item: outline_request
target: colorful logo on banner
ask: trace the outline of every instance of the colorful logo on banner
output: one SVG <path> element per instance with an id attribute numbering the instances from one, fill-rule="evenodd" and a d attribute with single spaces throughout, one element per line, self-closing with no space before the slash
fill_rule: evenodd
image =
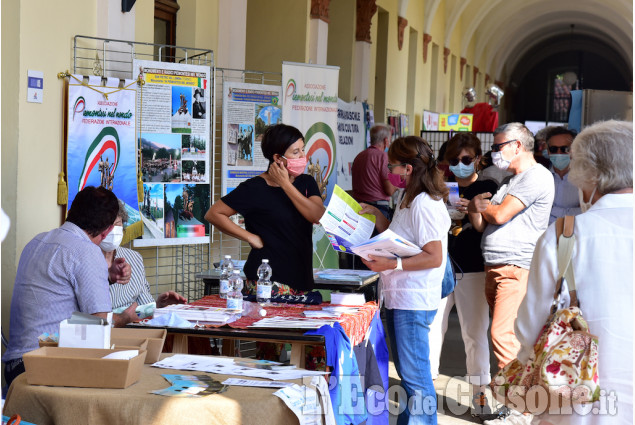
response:
<path id="1" fill-rule="evenodd" d="M 307 131 L 305 137 L 306 144 L 305 149 L 307 158 L 310 158 L 313 165 L 319 164 L 323 171 L 321 172 L 323 180 L 327 180 L 334 169 L 335 161 L 336 140 L 333 131 L 330 126 L 323 122 L 315 122 Z M 323 169 L 326 164 L 326 170 Z"/>
<path id="2" fill-rule="evenodd" d="M 287 101 L 295 94 L 296 88 L 296 84 L 295 80 L 291 79 L 289 79 L 285 91 L 285 101 Z"/>
<path id="3" fill-rule="evenodd" d="M 108 174 L 109 176 L 113 177 L 119 161 L 120 144 L 117 131 L 112 127 L 104 127 L 91 144 L 87 151 L 83 169 L 78 182 L 78 191 L 80 191 L 86 186 L 88 178 L 98 164 L 100 172 L 102 167 L 108 166 L 109 170 L 104 170 L 104 174 Z M 114 159 L 112 164 L 103 161 L 103 157 L 109 150 L 113 151 Z"/>
<path id="4" fill-rule="evenodd" d="M 74 105 L 73 112 L 73 120 L 75 119 L 75 115 L 78 113 L 82 113 L 84 111 L 85 107 L 85 100 L 83 96 L 79 96 L 76 100 Z"/>

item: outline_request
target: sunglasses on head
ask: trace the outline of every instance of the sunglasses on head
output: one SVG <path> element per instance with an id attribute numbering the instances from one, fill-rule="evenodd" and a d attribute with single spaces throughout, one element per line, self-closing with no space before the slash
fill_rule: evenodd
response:
<path id="1" fill-rule="evenodd" d="M 459 162 L 463 163 L 464 165 L 468 166 L 473 162 L 475 158 L 467 155 L 460 158 L 454 158 L 450 160 L 449 159 L 449 164 L 453 166 L 457 166 Z"/>
<path id="2" fill-rule="evenodd" d="M 499 144 L 492 144 L 491 147 L 492 152 L 497 152 L 501 151 L 502 147 L 510 143 L 518 141 L 517 139 L 512 139 Z"/>
<path id="3" fill-rule="evenodd" d="M 564 154 L 565 154 L 569 153 L 570 149 L 570 147 L 568 146 L 551 146 L 548 148 L 550 153 L 555 154 L 559 151 Z"/>

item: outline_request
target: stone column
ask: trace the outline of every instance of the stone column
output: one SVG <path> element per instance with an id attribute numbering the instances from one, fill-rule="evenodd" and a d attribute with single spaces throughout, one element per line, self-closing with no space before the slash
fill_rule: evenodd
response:
<path id="1" fill-rule="evenodd" d="M 314 64 L 327 65 L 328 28 L 329 18 L 328 13 L 330 0 L 311 0 L 309 46 L 309 61 Z"/>
<path id="2" fill-rule="evenodd" d="M 359 101 L 364 101 L 368 99 L 371 61 L 371 38 L 370 31 L 372 18 L 377 11 L 376 0 L 357 0 L 356 5 L 356 38 L 354 53 L 354 60 L 353 67 L 355 76 L 353 86 L 353 96 Z"/>

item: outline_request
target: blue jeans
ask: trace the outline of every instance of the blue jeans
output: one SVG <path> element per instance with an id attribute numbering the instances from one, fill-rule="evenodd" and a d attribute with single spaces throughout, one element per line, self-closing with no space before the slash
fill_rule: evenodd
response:
<path id="1" fill-rule="evenodd" d="M 436 314 L 436 310 L 430 311 L 386 309 L 386 314 L 388 331 L 394 363 L 407 397 L 408 404 L 399 416 L 397 421 L 397 425 L 414 424 L 437 424 L 437 409 L 436 394 L 431 375 L 429 355 L 429 337 L 430 326 Z"/>

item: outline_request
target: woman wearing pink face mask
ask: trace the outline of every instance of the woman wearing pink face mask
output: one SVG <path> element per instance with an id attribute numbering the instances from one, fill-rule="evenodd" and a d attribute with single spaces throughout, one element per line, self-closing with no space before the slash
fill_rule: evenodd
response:
<path id="1" fill-rule="evenodd" d="M 272 269 L 273 294 L 289 293 L 294 294 L 312 289 L 314 283 L 312 269 L 312 224 L 317 222 L 325 211 L 317 184 L 311 175 L 303 174 L 307 163 L 302 132 L 291 126 L 280 124 L 268 128 L 261 142 L 262 153 L 270 163 L 267 171 L 242 183 L 211 206 L 204 218 L 221 231 L 249 243 L 252 248 L 244 268 L 248 289 L 258 278 L 256 272 L 263 259 L 268 259 Z M 237 213 L 245 218 L 245 229 L 235 224 L 229 217 Z"/>
<path id="2" fill-rule="evenodd" d="M 381 272 L 382 293 L 386 310 L 386 322 L 394 362 L 407 396 L 406 400 L 416 399 L 413 405 L 430 407 L 410 412 L 410 402 L 400 415 L 398 423 L 436 424 L 436 395 L 431 375 L 429 338 L 430 326 L 434 318 L 441 300 L 441 288 L 446 265 L 448 233 L 451 221 L 444 202 L 448 192 L 430 146 L 421 137 L 409 136 L 394 141 L 388 150 L 389 170 L 388 178 L 393 185 L 403 189 L 391 223 L 374 207 L 363 203 L 361 213 L 373 213 L 376 217 L 376 229 L 381 232 L 389 228 L 394 232 L 422 249 L 422 253 L 406 258 L 391 258 L 371 256 L 372 261 L 362 260 L 372 271 Z"/>

